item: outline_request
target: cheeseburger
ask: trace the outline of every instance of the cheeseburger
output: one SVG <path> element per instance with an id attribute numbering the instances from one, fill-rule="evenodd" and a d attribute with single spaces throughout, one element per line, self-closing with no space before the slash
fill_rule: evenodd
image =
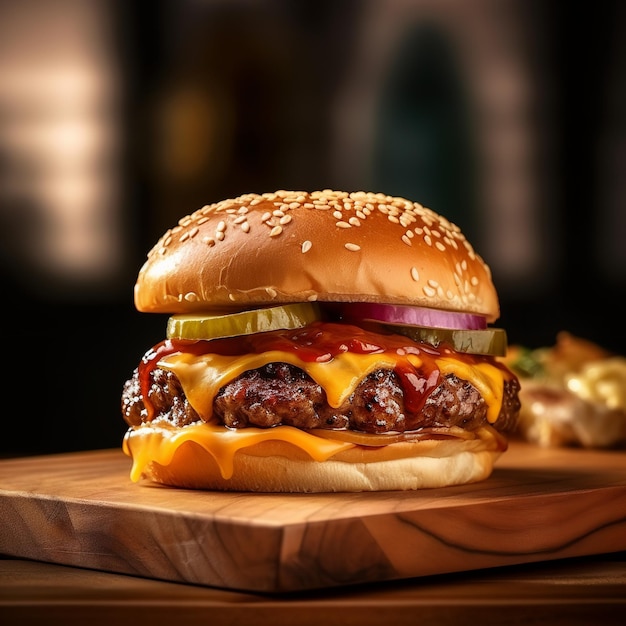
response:
<path id="1" fill-rule="evenodd" d="M 490 326 L 499 317 L 499 303 L 489 268 L 455 225 L 419 203 L 382 194 L 325 190 L 311 193 L 286 191 L 245 195 L 202 207 L 168 230 L 149 253 L 136 281 L 134 296 L 138 311 L 169 315 L 166 337 L 145 354 L 122 391 L 122 414 L 129 427 L 122 447 L 132 459 L 131 477 L 184 488 L 276 492 L 304 492 L 406 490 L 469 483 L 488 478 L 496 460 L 507 447 L 507 434 L 515 429 L 520 408 L 518 379 L 501 359 L 507 348 L 505 331 Z"/>

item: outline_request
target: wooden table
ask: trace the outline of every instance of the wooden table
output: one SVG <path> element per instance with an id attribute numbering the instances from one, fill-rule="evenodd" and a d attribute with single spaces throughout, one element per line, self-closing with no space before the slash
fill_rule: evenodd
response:
<path id="1" fill-rule="evenodd" d="M 336 494 L 248 494 L 197 492 L 134 484 L 129 481 L 129 460 L 118 449 L 0 461 L 0 556 L 0 626 L 33 624 L 143 626 L 190 624 L 284 625 L 455 624 L 626 625 L 626 451 L 543 450 L 513 442 L 488 480 L 476 484 L 410 493 Z"/>
<path id="2" fill-rule="evenodd" d="M 453 625 L 469 623 L 481 626 L 531 624 L 602 626 L 623 625 L 626 621 L 626 551 L 593 557 L 583 557 L 455 574 L 356 586 L 341 589 L 285 594 L 259 594 L 162 581 L 11 558 L 0 558 L 0 623 L 4 626 L 37 624 L 130 626 L 219 625 L 271 626 L 372 625 L 396 626 L 423 624 Z"/>

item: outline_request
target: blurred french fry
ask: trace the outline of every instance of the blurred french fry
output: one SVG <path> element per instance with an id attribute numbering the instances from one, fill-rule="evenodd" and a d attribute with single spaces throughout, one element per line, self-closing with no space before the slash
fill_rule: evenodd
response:
<path id="1" fill-rule="evenodd" d="M 554 346 L 531 349 L 514 345 L 510 347 L 504 361 L 519 375 L 521 384 L 520 398 L 522 405 L 517 434 L 524 439 L 545 447 L 567 446 L 571 445 L 596 448 L 616 447 L 626 444 L 626 358 L 612 353 L 591 341 L 562 330 L 557 336 Z"/>

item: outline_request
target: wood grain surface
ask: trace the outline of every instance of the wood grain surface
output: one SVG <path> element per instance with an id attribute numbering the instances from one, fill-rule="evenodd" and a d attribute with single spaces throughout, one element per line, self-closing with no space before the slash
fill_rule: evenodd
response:
<path id="1" fill-rule="evenodd" d="M 246 591 L 283 592 L 393 580 L 626 550 L 626 455 L 625 451 L 547 450 L 513 441 L 488 480 L 472 485 L 419 491 L 339 494 L 259 494 L 204 492 L 166 488 L 149 483 L 134 484 L 129 481 L 130 461 L 119 449 L 4 460 L 0 462 L 0 554 L 125 574 Z"/>
<path id="2" fill-rule="evenodd" d="M 330 589 L 278 594 L 263 594 L 168 582 L 45 563 L 0 557 L 0 623 L 4 626 L 54 625 L 65 626 L 134 626 L 146 624 L 153 626 L 223 625 L 268 626 L 318 626 L 325 624 L 364 626 L 413 626 L 417 624 L 503 626 L 539 625 L 560 626 L 623 626 L 626 609 L 626 552 L 451 574 Z"/>

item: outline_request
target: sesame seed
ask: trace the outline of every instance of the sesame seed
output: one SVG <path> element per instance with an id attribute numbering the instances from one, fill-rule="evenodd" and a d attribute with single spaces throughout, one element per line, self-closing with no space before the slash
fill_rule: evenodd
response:
<path id="1" fill-rule="evenodd" d="M 189 293 L 184 294 L 183 298 L 188 302 L 194 302 L 198 301 L 198 297 L 196 293 L 194 292 L 187 292 Z"/>
<path id="2" fill-rule="evenodd" d="M 318 297 L 317 294 L 312 294 L 307 297 L 307 300 L 311 302 L 317 301 Z"/>
<path id="3" fill-rule="evenodd" d="M 277 294 L 277 292 L 274 288 L 270 287 L 267 287 L 265 290 L 268 295 L 272 298 L 276 298 Z"/>
<path id="4" fill-rule="evenodd" d="M 237 198 L 205 205 L 179 220 L 176 226 L 168 231 L 149 254 L 167 254 L 170 245 L 180 237 L 181 242 L 198 236 L 208 246 L 216 246 L 236 224 L 246 233 L 253 231 L 257 223 L 267 225 L 268 236 L 275 237 L 289 232 L 287 225 L 293 223 L 293 209 L 316 209 L 329 211 L 337 229 L 364 226 L 363 222 L 374 213 L 381 213 L 393 224 L 399 224 L 398 237 L 404 245 L 411 246 L 416 240 L 421 245 L 431 246 L 442 252 L 455 250 L 459 258 L 449 289 L 432 281 L 427 284 L 416 266 L 407 268 L 412 281 L 419 282 L 427 297 L 439 296 L 458 306 L 463 302 L 479 302 L 478 291 L 482 274 L 471 276 L 470 272 L 476 262 L 482 266 L 481 272 L 490 272 L 489 268 L 464 237 L 458 226 L 419 203 L 381 193 L 346 192 L 327 189 L 311 192 L 279 190 L 270 193 L 241 195 Z M 312 249 L 312 240 L 300 241 L 303 255 Z M 207 221 L 214 230 L 207 238 L 200 232 Z M 350 251 L 362 250 L 360 245 L 350 242 L 344 245 Z M 253 221 L 246 216 L 257 210 Z M 180 294 L 178 298 L 181 302 L 184 296 Z"/>

